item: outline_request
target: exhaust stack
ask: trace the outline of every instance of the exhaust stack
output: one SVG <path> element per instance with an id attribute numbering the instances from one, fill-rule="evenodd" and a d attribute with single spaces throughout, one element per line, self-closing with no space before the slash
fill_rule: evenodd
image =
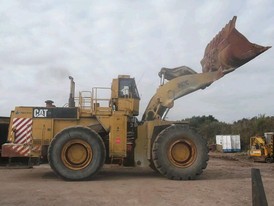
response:
<path id="1" fill-rule="evenodd" d="M 69 76 L 70 82 L 70 90 L 69 99 L 68 106 L 71 107 L 75 107 L 75 99 L 74 101 L 75 95 L 75 83 L 72 76 Z"/>

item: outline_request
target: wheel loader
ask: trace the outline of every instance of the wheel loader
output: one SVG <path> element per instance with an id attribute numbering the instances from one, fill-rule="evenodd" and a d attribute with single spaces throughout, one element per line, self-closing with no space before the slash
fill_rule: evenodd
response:
<path id="1" fill-rule="evenodd" d="M 261 161 L 269 163 L 273 163 L 274 161 L 274 149 L 273 145 L 274 141 L 274 133 L 272 132 L 268 132 L 270 133 L 265 133 L 265 136 L 254 136 L 250 138 L 250 145 L 249 156 L 255 161 Z"/>
<path id="2" fill-rule="evenodd" d="M 201 61 L 203 73 L 198 73 L 186 66 L 178 67 L 173 69 L 163 68 L 159 71 L 160 85 L 155 94 L 149 102 L 140 120 L 138 120 L 140 98 L 135 79 L 127 75 L 120 75 L 112 81 L 111 87 L 95 87 L 90 91 L 79 92 L 79 97 L 75 97 L 75 81 L 70 77 L 71 87 L 68 107 L 55 107 L 52 101 L 47 101 L 47 106 L 27 107 L 17 107 L 11 112 L 8 136 L 8 142 L 2 145 L 2 156 L 11 158 L 20 156 L 32 159 L 47 159 L 52 169 L 57 175 L 66 180 L 84 180 L 94 177 L 100 170 L 104 164 L 120 164 L 125 166 L 150 167 L 169 179 L 180 180 L 189 180 L 197 178 L 207 166 L 208 156 L 208 150 L 206 140 L 192 130 L 186 122 L 165 120 L 167 113 L 174 105 L 176 99 L 200 89 L 204 89 L 220 78 L 236 69 L 270 48 L 251 43 L 235 28 L 236 16 L 229 22 L 206 47 L 203 59 Z M 104 92 L 110 92 L 110 97 L 101 97 Z"/>

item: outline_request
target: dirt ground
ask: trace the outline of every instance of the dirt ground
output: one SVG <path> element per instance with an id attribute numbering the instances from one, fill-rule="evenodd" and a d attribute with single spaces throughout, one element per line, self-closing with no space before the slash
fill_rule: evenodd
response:
<path id="1" fill-rule="evenodd" d="M 98 174 L 94 180 L 82 182 L 67 182 L 60 179 L 55 175 L 48 165 L 43 165 L 35 167 L 31 169 L 8 169 L 4 167 L 0 167 L 0 206 L 15 205 L 19 206 L 24 205 L 80 205 L 140 205 L 144 206 L 149 205 L 165 206 L 172 205 L 176 205 L 193 206 L 198 205 L 209 206 L 213 205 L 234 206 L 252 205 L 251 172 L 251 168 L 256 168 L 260 169 L 269 206 L 274 205 L 274 164 L 256 163 L 241 155 L 227 155 L 211 153 L 207 168 L 198 180 L 190 181 L 174 181 L 166 179 L 157 173 L 149 169 L 133 168 L 123 168 L 115 166 L 110 167 L 106 167 Z"/>

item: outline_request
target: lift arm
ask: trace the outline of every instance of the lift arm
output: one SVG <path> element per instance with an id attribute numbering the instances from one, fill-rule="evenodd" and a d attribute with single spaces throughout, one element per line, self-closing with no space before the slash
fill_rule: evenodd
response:
<path id="1" fill-rule="evenodd" d="M 247 39 L 244 35 L 237 31 L 235 27 L 236 17 L 233 18 L 213 39 L 207 46 L 205 50 L 204 56 L 201 62 L 203 73 L 197 73 L 193 70 L 185 66 L 172 69 L 162 68 L 159 74 L 161 80 L 161 84 L 156 93 L 151 99 L 143 115 L 142 120 L 143 122 L 157 119 L 164 119 L 169 109 L 173 107 L 175 100 L 181 97 L 198 90 L 203 89 L 210 85 L 215 81 L 238 68 L 270 48 L 251 43 Z M 166 78 L 169 82 L 164 83 Z"/>

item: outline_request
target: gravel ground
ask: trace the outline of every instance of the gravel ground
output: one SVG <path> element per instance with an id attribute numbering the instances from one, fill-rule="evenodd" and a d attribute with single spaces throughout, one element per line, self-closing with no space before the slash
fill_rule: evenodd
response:
<path id="1" fill-rule="evenodd" d="M 210 158 L 207 168 L 198 180 L 190 181 L 174 181 L 166 179 L 159 174 L 150 169 L 132 168 L 124 168 L 116 166 L 106 166 L 92 181 L 74 182 L 67 182 L 60 179 L 55 175 L 48 165 L 43 165 L 35 167 L 31 169 L 8 169 L 4 167 L 0 167 L 0 206 L 11 205 L 59 205 L 96 205 L 100 206 L 109 205 L 155 205 L 160 206 L 177 205 L 192 206 L 199 205 L 208 206 L 217 205 L 228 206 L 232 205 L 237 206 L 252 205 L 251 172 L 251 168 L 258 168 L 260 169 L 269 206 L 274 205 L 274 164 L 259 163 L 255 163 L 243 156 L 239 155 L 210 154 Z"/>

